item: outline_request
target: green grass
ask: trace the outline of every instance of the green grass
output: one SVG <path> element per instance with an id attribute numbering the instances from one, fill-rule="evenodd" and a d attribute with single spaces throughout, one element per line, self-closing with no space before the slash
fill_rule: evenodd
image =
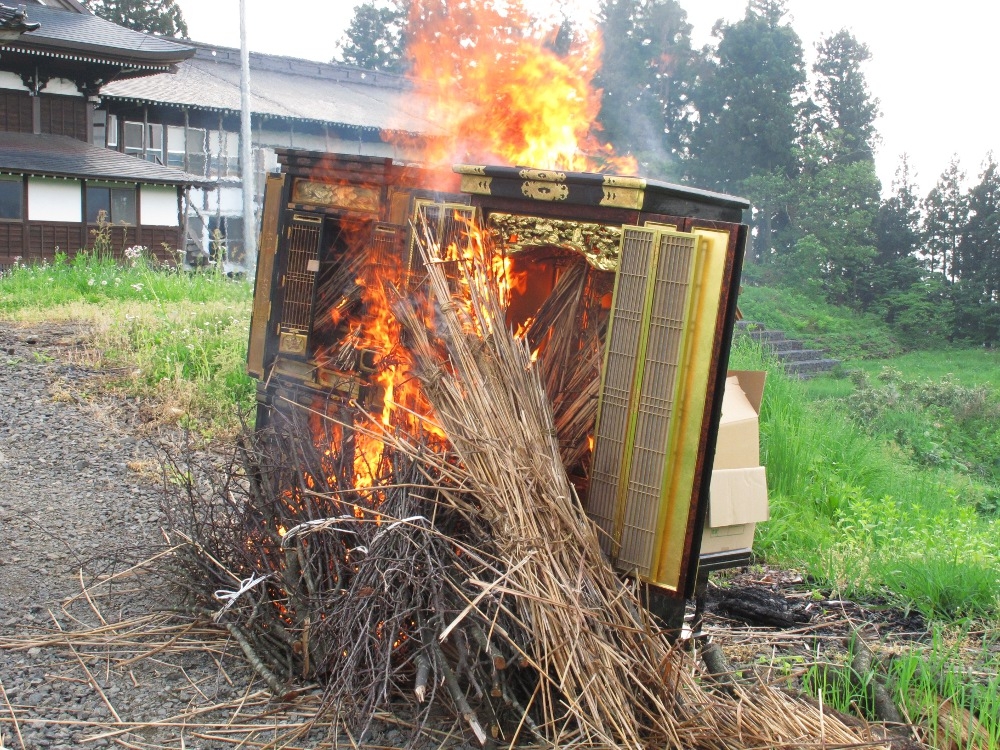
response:
<path id="1" fill-rule="evenodd" d="M 940 380 L 949 376 L 962 385 L 971 387 L 985 384 L 1000 392 L 1000 350 L 994 349 L 953 347 L 944 349 L 911 352 L 895 357 L 873 361 L 860 361 L 851 363 L 851 367 L 863 369 L 873 376 L 877 375 L 883 367 L 890 367 L 903 373 L 909 378 L 924 378 Z"/>
<path id="2" fill-rule="evenodd" d="M 60 255 L 54 263 L 16 267 L 0 276 L 0 317 L 25 323 L 61 319 L 77 321 L 91 328 L 94 344 L 88 356 L 100 366 L 118 373 L 110 384 L 117 392 L 157 401 L 160 417 L 179 419 L 208 434 L 230 433 L 238 426 L 238 414 L 253 404 L 254 384 L 244 371 L 252 291 L 246 281 L 235 281 L 215 272 L 190 273 L 155 264 L 144 256 L 126 264 L 84 253 L 69 260 Z"/>
<path id="3" fill-rule="evenodd" d="M 902 607 L 918 609 L 928 617 L 948 620 L 995 616 L 1000 604 L 1000 522 L 996 513 L 985 513 L 995 488 L 966 472 L 917 464 L 907 452 L 882 436 L 870 434 L 848 417 L 844 403 L 811 399 L 800 382 L 788 379 L 754 347 L 743 343 L 734 353 L 732 368 L 767 367 L 770 371 L 761 414 L 762 460 L 767 469 L 772 519 L 759 526 L 755 549 L 771 562 L 801 568 L 821 584 L 849 597 L 885 596 Z"/>
<path id="4" fill-rule="evenodd" d="M 1000 746 L 1000 662 L 995 643 L 965 629 L 933 627 L 929 641 L 911 644 L 904 649 L 882 654 L 881 668 L 875 667 L 866 674 L 853 674 L 848 666 L 821 664 L 811 666 L 804 675 L 803 686 L 814 697 L 822 697 L 824 704 L 845 713 L 859 712 L 869 720 L 877 720 L 869 687 L 878 679 L 906 720 L 913 724 L 926 746 L 962 750 L 997 750 Z"/>
<path id="5" fill-rule="evenodd" d="M 835 358 L 850 361 L 871 358 L 885 358 L 899 355 L 904 349 L 890 329 L 877 316 L 864 314 L 824 302 L 819 295 L 808 295 L 785 287 L 775 286 L 754 286 L 747 284 L 740 291 L 739 306 L 746 320 L 759 323 L 770 329 L 783 330 L 789 338 L 799 338 L 811 345 L 826 349 Z"/>

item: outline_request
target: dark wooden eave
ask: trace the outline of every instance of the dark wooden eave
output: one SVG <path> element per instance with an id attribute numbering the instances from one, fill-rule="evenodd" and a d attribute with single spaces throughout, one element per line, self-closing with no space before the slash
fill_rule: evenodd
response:
<path id="1" fill-rule="evenodd" d="M 0 172 L 36 176 L 53 177 L 209 188 L 218 187 L 215 182 L 175 168 L 154 163 L 133 156 L 92 145 L 66 136 L 43 134 L 17 133 L 4 133 L 0 141 Z"/>
<path id="2" fill-rule="evenodd" d="M 194 55 L 195 49 L 173 40 L 141 33 L 122 27 L 93 15 L 38 5 L 31 7 L 29 14 L 32 23 L 39 23 L 40 27 L 25 33 L 18 39 L 3 47 L 7 65 L 25 61 L 18 58 L 29 58 L 40 64 L 56 65 L 65 64 L 86 64 L 118 69 L 114 79 L 148 75 L 157 72 L 173 72 L 178 64 Z"/>

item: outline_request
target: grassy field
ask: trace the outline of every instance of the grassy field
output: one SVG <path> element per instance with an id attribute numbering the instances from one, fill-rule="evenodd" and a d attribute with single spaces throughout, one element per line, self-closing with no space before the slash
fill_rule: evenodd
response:
<path id="1" fill-rule="evenodd" d="M 767 467 L 772 519 L 759 526 L 754 550 L 771 564 L 799 570 L 815 585 L 835 597 L 857 598 L 921 612 L 928 621 L 933 636 L 892 657 L 886 681 L 895 703 L 930 729 L 936 747 L 993 750 L 1000 748 L 1000 647 L 994 625 L 1000 612 L 1000 396 L 995 386 L 997 375 L 992 352 L 952 349 L 864 361 L 851 377 L 828 377 L 805 383 L 790 379 L 756 347 L 746 340 L 735 349 L 732 367 L 770 369 L 761 416 L 762 460 Z M 815 668 L 804 686 L 836 708 L 865 711 L 865 696 L 845 681 L 830 685 L 819 678 L 825 670 Z"/>
<path id="2" fill-rule="evenodd" d="M 114 373 L 107 385 L 117 392 L 157 399 L 164 418 L 179 420 L 208 435 L 233 434 L 239 423 L 238 413 L 253 404 L 254 384 L 245 373 L 245 356 L 252 291 L 246 281 L 235 281 L 213 271 L 192 273 L 157 266 L 143 253 L 122 266 L 107 258 L 81 254 L 70 260 L 60 256 L 51 264 L 14 267 L 0 278 L 0 317 L 22 323 L 70 319 L 87 327 L 91 333 L 89 351 L 78 353 L 90 363 Z"/>
<path id="3" fill-rule="evenodd" d="M 995 615 L 1000 607 L 1000 442 L 994 426 L 1000 422 L 1000 396 L 989 384 L 965 385 L 954 379 L 930 378 L 880 366 L 876 378 L 862 370 L 850 379 L 826 379 L 835 389 L 789 379 L 747 340 L 734 350 L 733 367 L 763 367 L 771 370 L 761 414 L 762 455 L 767 468 L 773 519 L 759 528 L 758 551 L 771 561 L 797 566 L 845 596 L 888 597 L 902 606 L 916 608 L 929 617 L 947 620 Z"/>
<path id="4" fill-rule="evenodd" d="M 800 298 L 796 309 L 805 316 L 796 330 L 833 335 L 843 356 L 855 355 L 837 376 L 802 382 L 790 379 L 750 341 L 734 347 L 733 369 L 770 369 L 761 416 L 762 456 L 768 472 L 772 519 L 759 527 L 755 551 L 770 563 L 802 570 L 818 589 L 919 611 L 933 624 L 934 643 L 894 661 L 893 689 L 908 711 L 936 720 L 943 683 L 952 706 L 964 706 L 979 715 L 989 739 L 982 748 L 1000 749 L 997 645 L 984 635 L 1000 613 L 1000 440 L 1000 369 L 994 351 L 953 349 L 903 355 L 887 331 Z M 244 369 L 251 294 L 249 284 L 212 272 L 189 273 L 156 266 L 141 255 L 123 267 L 100 257 L 83 255 L 46 265 L 14 268 L 0 277 L 0 318 L 28 324 L 71 319 L 90 329 L 91 348 L 77 355 L 115 374 L 105 384 L 116 392 L 147 396 L 163 406 L 162 413 L 212 437 L 234 434 L 240 412 L 252 406 L 254 388 Z M 832 703 L 857 701 L 848 686 L 812 685 Z M 967 645 L 973 636 L 981 655 L 969 661 Z M 763 291 L 755 290 L 750 308 L 766 299 Z M 787 302 L 787 292 L 774 297 Z"/>

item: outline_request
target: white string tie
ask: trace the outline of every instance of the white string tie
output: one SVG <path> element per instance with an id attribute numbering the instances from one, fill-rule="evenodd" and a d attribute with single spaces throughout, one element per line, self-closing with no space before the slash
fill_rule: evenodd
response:
<path id="1" fill-rule="evenodd" d="M 221 610 L 214 615 L 213 619 L 216 623 L 221 619 L 222 615 L 230 609 L 243 594 L 257 586 L 257 585 L 271 577 L 270 575 L 259 576 L 255 571 L 250 577 L 241 581 L 241 586 L 237 591 L 232 591 L 221 589 L 214 592 L 213 597 L 218 601 L 225 603 Z"/>

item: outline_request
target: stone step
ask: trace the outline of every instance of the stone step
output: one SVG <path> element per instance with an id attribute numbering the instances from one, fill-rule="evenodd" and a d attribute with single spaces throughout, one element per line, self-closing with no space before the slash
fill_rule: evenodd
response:
<path id="1" fill-rule="evenodd" d="M 807 349 L 799 349 L 783 350 L 774 352 L 776 357 L 785 363 L 815 361 L 824 359 L 825 350 Z"/>
<path id="2" fill-rule="evenodd" d="M 832 371 L 841 362 L 835 359 L 826 358 L 820 359 L 783 363 L 785 371 L 788 375 L 802 379 L 807 379 L 816 375 Z"/>
<path id="3" fill-rule="evenodd" d="M 747 329 L 742 332 L 753 340 L 762 343 L 778 342 L 785 339 L 785 333 L 782 331 L 774 330 L 752 329 Z"/>
<path id="4" fill-rule="evenodd" d="M 840 364 L 839 360 L 825 357 L 825 350 L 811 349 L 800 340 L 786 338 L 784 331 L 769 329 L 755 322 L 743 320 L 736 323 L 734 339 L 745 336 L 759 343 L 761 347 L 771 352 L 783 365 L 785 370 L 790 376 L 805 379 L 831 370 Z"/>
<path id="5" fill-rule="evenodd" d="M 799 339 L 784 339 L 759 342 L 761 346 L 776 354 L 781 352 L 801 350 L 807 348 Z"/>

